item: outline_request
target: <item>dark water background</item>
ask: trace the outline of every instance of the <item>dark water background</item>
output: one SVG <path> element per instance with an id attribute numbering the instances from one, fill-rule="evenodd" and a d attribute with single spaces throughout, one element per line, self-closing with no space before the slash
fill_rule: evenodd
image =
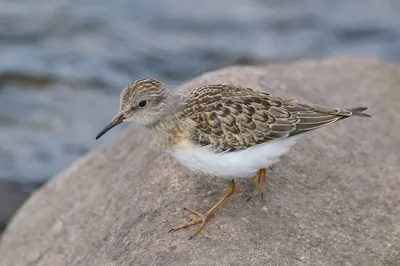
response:
<path id="1" fill-rule="evenodd" d="M 100 145 L 119 133 L 120 129 L 116 129 L 99 141 L 95 141 L 94 137 L 116 112 L 119 104 L 119 92 L 129 82 L 140 77 L 151 77 L 161 79 L 170 86 L 174 86 L 203 72 L 234 64 L 257 64 L 266 62 L 346 54 L 374 56 L 395 62 L 400 62 L 400 1 L 396 0 L 206 0 L 199 1 L 177 0 L 162 1 L 158 0 L 34 0 L 30 1 L 0 0 L 0 179 L 32 184 L 43 182 L 76 160 L 90 149 Z"/>

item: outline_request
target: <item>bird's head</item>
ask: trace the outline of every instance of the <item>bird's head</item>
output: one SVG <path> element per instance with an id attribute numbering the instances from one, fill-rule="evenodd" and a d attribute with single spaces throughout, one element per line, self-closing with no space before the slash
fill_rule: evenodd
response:
<path id="1" fill-rule="evenodd" d="M 145 126 L 150 126 L 155 124 L 160 121 L 165 113 L 167 106 L 167 100 L 169 92 L 166 86 L 159 81 L 152 79 L 139 79 L 125 87 L 120 96 L 120 110 L 114 118 L 96 137 L 97 140 L 108 131 L 119 124 L 126 122 L 133 122 Z"/>

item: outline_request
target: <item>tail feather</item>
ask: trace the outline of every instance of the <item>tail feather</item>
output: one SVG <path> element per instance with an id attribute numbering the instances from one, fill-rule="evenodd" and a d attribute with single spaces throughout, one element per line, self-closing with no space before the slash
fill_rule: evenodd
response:
<path id="1" fill-rule="evenodd" d="M 358 106 L 359 107 L 355 107 L 346 109 L 346 110 L 351 112 L 352 114 L 352 116 L 367 117 L 371 117 L 371 115 L 364 113 L 362 112 L 368 109 L 368 107 Z"/>

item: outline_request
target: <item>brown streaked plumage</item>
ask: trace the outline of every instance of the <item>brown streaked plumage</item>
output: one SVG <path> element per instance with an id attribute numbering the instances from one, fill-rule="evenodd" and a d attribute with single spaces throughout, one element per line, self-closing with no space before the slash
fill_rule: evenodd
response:
<path id="1" fill-rule="evenodd" d="M 265 191 L 266 181 L 266 168 L 277 162 L 282 155 L 288 152 L 293 145 L 310 131 L 352 116 L 371 117 L 363 112 L 367 107 L 360 107 L 345 109 L 332 108 L 313 104 L 307 104 L 257 91 L 245 87 L 228 84 L 219 84 L 200 87 L 183 94 L 177 94 L 167 89 L 161 82 L 151 79 L 140 79 L 127 86 L 121 93 L 120 110 L 116 117 L 97 135 L 96 139 L 115 126 L 123 122 L 132 122 L 140 124 L 150 129 L 161 146 L 182 164 L 191 170 L 205 174 L 213 175 L 231 180 L 229 192 L 205 214 L 186 208 L 190 212 L 198 217 L 190 223 L 171 229 L 174 231 L 201 223 L 192 237 L 198 234 L 204 227 L 207 221 L 235 190 L 235 178 L 250 178 L 257 184 L 254 192 L 250 199 L 254 198 L 260 190 Z"/>
<path id="2" fill-rule="evenodd" d="M 188 95 L 179 117 L 182 121 L 188 119 L 194 121 L 196 127 L 192 129 L 192 140 L 200 145 L 210 145 L 221 151 L 230 150 L 240 150 L 252 147 L 259 144 L 274 140 L 285 138 L 306 132 L 335 122 L 353 115 L 353 111 L 326 107 L 318 105 L 298 103 L 294 100 L 288 100 L 281 97 L 275 97 L 267 93 L 255 91 L 244 87 L 232 85 L 210 85 L 195 89 Z"/>

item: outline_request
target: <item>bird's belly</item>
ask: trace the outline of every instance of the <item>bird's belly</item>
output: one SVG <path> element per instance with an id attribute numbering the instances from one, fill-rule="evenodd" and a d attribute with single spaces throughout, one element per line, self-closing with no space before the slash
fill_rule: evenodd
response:
<path id="1" fill-rule="evenodd" d="M 177 149 L 171 151 L 172 156 L 176 158 L 182 165 L 195 172 L 227 179 L 252 178 L 259 169 L 266 168 L 279 161 L 280 157 L 289 151 L 289 150 L 297 141 L 300 137 L 296 136 L 281 140 L 271 141 L 245 150 L 230 152 L 214 153 L 213 151 L 206 147 L 191 146 Z"/>

